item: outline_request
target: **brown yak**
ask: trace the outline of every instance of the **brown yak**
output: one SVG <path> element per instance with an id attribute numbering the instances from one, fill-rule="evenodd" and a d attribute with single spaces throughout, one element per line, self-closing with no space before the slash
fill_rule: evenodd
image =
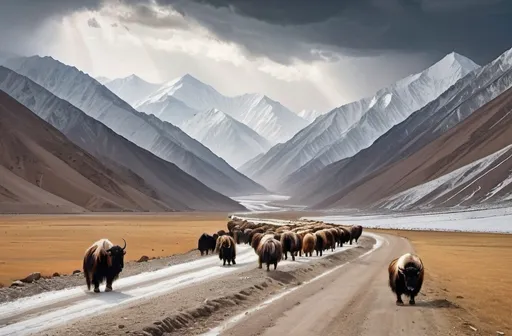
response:
<path id="1" fill-rule="evenodd" d="M 402 293 L 410 298 L 409 304 L 414 305 L 415 303 L 415 298 L 421 289 L 424 277 L 424 266 L 419 256 L 409 253 L 407 253 L 391 261 L 388 267 L 389 279 L 389 286 L 394 294 L 395 293 L 397 298 L 396 303 L 398 306 L 403 304 L 401 297 Z"/>
<path id="2" fill-rule="evenodd" d="M 307 257 L 309 253 L 309 256 L 312 256 L 312 252 L 315 250 L 316 242 L 316 235 L 312 233 L 307 233 L 304 235 L 302 247 L 306 257 Z"/>
<path id="3" fill-rule="evenodd" d="M 220 260 L 223 260 L 223 265 L 224 267 L 227 261 L 231 267 L 231 262 L 234 266 L 236 264 L 235 260 L 236 256 L 236 244 L 234 240 L 231 236 L 227 235 L 220 235 L 217 239 L 215 250 L 216 254 L 217 252 Z"/>
<path id="4" fill-rule="evenodd" d="M 296 253 L 301 251 L 302 249 L 302 242 L 298 234 L 294 232 L 290 231 L 286 231 L 281 234 L 280 241 L 284 255 L 286 261 L 287 259 L 287 253 L 290 252 L 293 261 L 295 261 L 295 257 Z"/>

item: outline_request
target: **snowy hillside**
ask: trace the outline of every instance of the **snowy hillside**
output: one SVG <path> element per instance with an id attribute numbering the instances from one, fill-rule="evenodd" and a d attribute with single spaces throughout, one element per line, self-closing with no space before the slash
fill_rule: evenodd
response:
<path id="1" fill-rule="evenodd" d="M 512 86 L 512 50 L 509 50 L 490 63 L 470 73 L 446 91 L 438 98 L 414 113 L 403 122 L 395 126 L 377 140 L 369 147 L 348 158 L 329 165 L 315 174 L 308 173 L 304 168 L 289 176 L 287 180 L 287 191 L 291 194 L 294 201 L 303 204 L 315 204 L 322 201 L 332 195 L 345 193 L 364 179 L 380 169 L 410 156 L 429 143 L 461 122 L 482 106 L 500 95 Z"/>
<path id="2" fill-rule="evenodd" d="M 173 124 L 179 127 L 185 122 L 193 117 L 199 112 L 196 110 L 191 108 L 181 101 L 169 95 L 170 96 L 162 96 L 159 100 L 151 102 L 144 102 L 139 105 L 135 105 L 136 109 L 147 114 L 152 114 L 162 120 Z"/>
<path id="3" fill-rule="evenodd" d="M 13 59 L 6 63 L 6 66 L 23 75 L 28 77 L 54 94 L 74 105 L 90 116 L 101 122 L 114 131 L 137 145 L 170 162 L 175 163 L 178 167 L 196 178 L 211 188 L 229 196 L 258 193 L 264 193 L 265 189 L 237 171 L 197 141 L 191 138 L 179 129 L 158 119 L 136 111 L 128 104 L 122 100 L 92 78 L 75 68 L 67 66 L 49 57 L 35 57 Z"/>
<path id="4" fill-rule="evenodd" d="M 303 110 L 296 114 L 298 114 L 298 116 L 306 120 L 311 123 L 312 122 L 318 117 L 321 115 L 325 114 L 321 112 L 316 110 Z"/>
<path id="5" fill-rule="evenodd" d="M 367 98 L 339 107 L 315 120 L 312 124 L 288 141 L 283 149 L 263 167 L 257 163 L 248 169 L 244 173 L 268 187 L 278 189 L 288 176 L 303 167 L 310 174 L 314 174 L 327 165 L 352 155 L 369 146 L 380 136 L 386 132 L 392 127 L 406 119 L 411 114 L 439 96 L 459 79 L 479 67 L 468 59 L 452 52 L 433 65 L 422 72 L 405 78 L 386 88 L 379 90 L 373 97 Z"/>
<path id="6" fill-rule="evenodd" d="M 309 123 L 279 103 L 263 95 L 255 94 L 249 94 L 233 97 L 224 96 L 208 85 L 187 74 L 182 77 L 169 82 L 164 85 L 145 100 L 140 102 L 136 106 L 137 110 L 152 111 L 159 110 L 161 107 L 153 107 L 156 103 L 161 105 L 167 96 L 172 96 L 196 111 L 205 111 L 214 108 L 222 111 L 242 123 L 250 127 L 273 144 L 288 140 L 297 132 Z"/>
<path id="7" fill-rule="evenodd" d="M 123 78 L 116 79 L 103 83 L 108 89 L 114 93 L 123 100 L 133 106 L 139 101 L 145 98 L 160 87 L 160 84 L 150 83 L 146 81 L 135 75 L 130 75 L 130 76 Z"/>
<path id="8" fill-rule="evenodd" d="M 181 170 L 175 165 L 159 158 L 151 153 L 139 147 L 115 133 L 110 129 L 96 120 L 90 117 L 66 101 L 59 98 L 29 79 L 9 69 L 0 66 L 0 90 L 4 91 L 33 112 L 59 130 L 74 143 L 87 151 L 106 164 L 115 163 L 111 168 L 115 171 L 119 165 L 130 170 L 145 180 L 152 188 L 158 192 L 158 198 L 173 209 L 186 211 L 193 209 L 207 211 L 222 209 L 231 210 L 239 210 L 243 208 L 229 198 L 210 189 L 194 178 Z"/>
<path id="9" fill-rule="evenodd" d="M 407 210 L 417 208 L 425 209 L 437 206 L 455 206 L 474 205 L 475 203 L 500 202 L 512 200 L 512 172 L 510 169 L 512 166 L 512 144 L 501 150 L 436 179 L 409 189 L 376 203 L 373 207 L 395 210 Z M 503 165 L 508 174 L 503 180 L 499 180 L 493 179 L 491 175 L 493 170 L 500 169 L 498 168 Z M 486 179 L 492 179 L 491 191 L 480 193 L 482 185 Z"/>
<path id="10" fill-rule="evenodd" d="M 233 118 L 216 109 L 212 109 L 197 115 L 181 125 L 181 129 L 189 135 L 200 142 L 226 161 L 235 168 L 240 166 L 254 157 L 267 151 L 271 146 L 269 142 L 247 126 L 237 121 Z"/>

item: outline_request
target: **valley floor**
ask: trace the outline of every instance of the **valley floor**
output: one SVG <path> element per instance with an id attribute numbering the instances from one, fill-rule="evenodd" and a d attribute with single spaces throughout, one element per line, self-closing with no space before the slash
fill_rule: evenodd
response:
<path id="1" fill-rule="evenodd" d="M 39 272 L 44 275 L 51 275 L 55 272 L 62 274 L 69 274 L 76 270 L 81 270 L 84 251 L 94 242 L 102 238 L 107 238 L 115 244 L 123 244 L 122 237 L 127 241 L 127 250 L 126 261 L 137 260 L 142 256 L 157 257 L 185 253 L 197 247 L 197 239 L 203 232 L 212 233 L 226 228 L 227 213 L 175 213 L 153 214 L 142 213 L 104 214 L 93 213 L 89 214 L 65 215 L 0 215 L 0 282 L 7 286 L 14 280 L 22 278 L 33 272 Z"/>

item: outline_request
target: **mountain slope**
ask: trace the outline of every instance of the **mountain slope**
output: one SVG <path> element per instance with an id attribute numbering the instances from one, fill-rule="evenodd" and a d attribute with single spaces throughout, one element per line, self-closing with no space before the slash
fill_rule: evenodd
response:
<path id="1" fill-rule="evenodd" d="M 255 94 L 249 94 L 233 97 L 228 97 L 224 96 L 218 92 L 212 87 L 201 82 L 190 75 L 187 75 L 164 84 L 161 88 L 149 96 L 147 100 L 138 104 L 137 109 L 142 110 L 143 105 L 145 110 L 152 110 L 154 104 L 159 104 L 166 96 L 171 96 L 179 100 L 191 108 L 198 111 L 205 111 L 214 108 L 218 109 L 229 115 L 238 121 L 250 127 L 273 144 L 286 141 L 290 138 L 297 132 L 309 123 L 279 103 L 263 95 Z"/>
<path id="2" fill-rule="evenodd" d="M 234 169 L 204 146 L 184 133 L 178 128 L 155 117 L 137 111 L 106 88 L 87 75 L 75 68 L 67 66 L 49 57 L 34 57 L 12 59 L 7 62 L 5 66 L 29 78 L 60 98 L 66 100 L 90 116 L 104 124 L 118 134 L 126 138 L 138 146 L 147 150 L 167 161 L 171 162 L 209 187 L 226 195 L 232 196 L 259 193 L 266 193 L 265 189 Z"/>
<path id="3" fill-rule="evenodd" d="M 144 102 L 140 105 L 136 105 L 136 109 L 147 114 L 152 114 L 163 121 L 168 122 L 179 127 L 188 120 L 193 118 L 199 112 L 196 110 L 191 108 L 184 103 L 172 96 L 162 96 L 159 100 L 152 102 Z"/>
<path id="4" fill-rule="evenodd" d="M 69 103 L 55 96 L 31 80 L 8 69 L 0 66 L 0 89 L 6 92 L 40 117 L 58 129 L 77 145 L 86 150 L 114 170 L 121 170 L 128 174 L 136 174 L 154 189 L 164 203 L 177 210 L 196 210 L 209 211 L 218 210 L 231 211 L 244 209 L 241 205 L 227 197 L 210 189 L 196 179 L 182 171 L 175 165 L 162 159 L 130 142 L 117 134 L 98 121 L 90 117 Z"/>
<path id="5" fill-rule="evenodd" d="M 157 199 L 148 196 L 155 193 L 141 180 L 137 181 L 131 176 L 122 176 L 109 169 L 88 153 L 72 143 L 61 133 L 4 92 L 0 90 L 0 163 L 3 167 L 31 184 L 78 206 L 93 211 L 165 211 L 170 209 Z M 11 190 L 11 194 L 22 196 L 17 201 L 22 202 L 27 202 L 27 193 L 34 196 L 33 189 L 22 195 L 13 189 L 13 180 L 9 180 L 10 186 L 4 185 L 3 190 Z M 35 203 L 49 202 L 58 202 L 49 205 L 55 207 L 60 204 L 57 200 L 49 198 Z M 26 211 L 31 212 L 32 204 L 22 204 Z M 24 184 L 17 184 L 18 190 L 28 187 Z"/>
<path id="6" fill-rule="evenodd" d="M 294 201 L 303 204 L 315 204 L 336 193 L 341 193 L 376 171 L 399 160 L 406 158 L 462 121 L 483 105 L 493 99 L 506 90 L 512 85 L 512 52 L 508 51 L 490 63 L 474 71 L 459 81 L 430 104 L 412 114 L 408 119 L 394 127 L 376 141 L 372 145 L 353 156 L 330 165 L 316 174 L 305 175 L 300 179 L 289 181 L 289 185 L 303 181 L 297 187 L 288 189 L 293 196 Z"/>
<path id="7" fill-rule="evenodd" d="M 485 198 L 502 183 L 509 178 L 512 161 L 507 158 L 508 149 L 492 158 L 484 165 L 475 161 L 497 152 L 512 144 L 512 87 L 508 90 L 476 111 L 462 122 L 408 157 L 377 171 L 342 193 L 335 194 L 314 207 L 369 207 L 377 201 L 377 206 L 385 204 L 385 200 L 406 190 L 441 177 L 467 165 L 473 164 L 464 171 L 455 173 L 449 177 L 435 188 L 412 204 L 419 204 L 432 198 L 435 204 L 449 206 L 479 202 Z"/>
<path id="8" fill-rule="evenodd" d="M 267 151 L 271 146 L 269 142 L 247 126 L 237 121 L 231 117 L 216 109 L 212 109 L 198 114 L 193 118 L 184 123 L 181 127 L 187 134 L 199 141 L 234 167 L 238 167 L 254 157 Z"/>
<path id="9" fill-rule="evenodd" d="M 127 77 L 115 79 L 101 84 L 105 85 L 110 91 L 111 91 L 123 100 L 133 106 L 139 101 L 145 98 L 160 87 L 160 84 L 156 84 L 145 81 L 139 77 L 135 75 L 131 75 Z"/>
<path id="10" fill-rule="evenodd" d="M 380 90 L 372 97 L 342 106 L 317 119 L 309 126 L 292 138 L 281 151 L 263 167 L 259 163 L 243 172 L 255 180 L 270 188 L 281 190 L 286 187 L 288 176 L 303 167 L 309 176 L 329 164 L 350 156 L 369 146 L 379 137 L 395 125 L 401 122 L 414 112 L 436 98 L 458 80 L 463 77 L 478 66 L 466 58 L 455 53 L 451 53 L 433 65 L 422 72 L 405 78 L 386 88 Z"/>
<path id="11" fill-rule="evenodd" d="M 321 115 L 325 114 L 321 112 L 316 110 L 303 110 L 296 114 L 298 114 L 298 116 L 306 120 L 311 123 L 312 122 L 318 117 Z"/>

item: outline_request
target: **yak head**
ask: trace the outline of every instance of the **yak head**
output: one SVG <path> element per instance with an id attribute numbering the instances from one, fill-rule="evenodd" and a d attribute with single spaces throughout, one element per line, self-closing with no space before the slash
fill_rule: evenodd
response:
<path id="1" fill-rule="evenodd" d="M 402 276 L 403 277 L 406 289 L 411 292 L 415 290 L 416 289 L 420 279 L 421 267 L 418 268 L 416 265 L 412 265 L 410 264 L 408 265 L 407 266 L 403 268 L 399 267 L 398 270 L 399 272 Z"/>
<path id="2" fill-rule="evenodd" d="M 112 267 L 121 272 L 124 267 L 124 256 L 126 253 L 125 248 L 126 250 L 126 242 L 123 238 L 124 243 L 124 247 L 121 247 L 117 245 L 113 246 L 109 249 L 106 251 L 111 258 L 111 263 Z"/>

